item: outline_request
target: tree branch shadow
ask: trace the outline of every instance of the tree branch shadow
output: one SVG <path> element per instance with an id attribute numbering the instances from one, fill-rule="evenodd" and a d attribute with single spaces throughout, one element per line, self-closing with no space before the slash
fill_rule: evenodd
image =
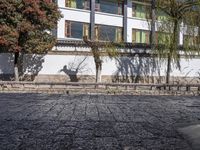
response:
<path id="1" fill-rule="evenodd" d="M 28 54 L 22 54 L 21 56 L 20 54 L 19 67 L 19 77 L 21 81 L 33 81 L 35 77 L 36 76 L 37 76 L 39 72 L 42 68 L 42 65 L 44 61 L 44 55 Z M 14 57 L 12 53 L 2 53 L 0 56 L 0 80 L 5 81 L 10 81 L 14 80 Z"/>
<path id="2" fill-rule="evenodd" d="M 9 81 L 14 79 L 14 76 L 12 72 L 13 72 L 14 67 L 13 63 L 14 59 L 13 55 L 10 53 L 1 53 L 0 56 L 0 80 L 3 81 Z"/>
<path id="3" fill-rule="evenodd" d="M 20 74 L 20 76 L 21 80 L 32 81 L 33 81 L 38 74 L 41 70 L 43 66 L 42 65 L 44 62 L 44 55 L 45 57 L 44 53 L 43 55 L 32 54 L 34 55 L 25 54 L 27 55 L 22 56 L 23 64 L 22 70 L 22 74 Z"/>
<path id="4" fill-rule="evenodd" d="M 160 69 L 159 65 L 157 61 L 154 57 L 146 56 L 145 57 L 143 53 L 136 53 L 131 56 L 125 56 L 117 58 L 116 57 L 116 62 L 117 70 L 114 74 L 113 78 L 112 79 L 113 82 L 117 82 L 136 83 L 140 83 L 138 82 L 145 83 L 155 83 L 155 82 L 159 83 L 161 82 L 160 73 Z M 154 73 L 156 73 L 158 74 L 157 78 L 154 77 Z"/>
<path id="5" fill-rule="evenodd" d="M 74 59 L 74 62 L 71 62 L 67 64 L 69 65 L 64 65 L 62 69 L 60 70 L 58 71 L 60 72 L 64 72 L 68 77 L 69 75 L 70 82 L 79 82 L 78 73 L 81 73 L 85 68 L 87 64 L 84 64 L 85 61 L 87 57 L 84 58 L 84 59 L 78 62 L 77 63 Z"/>

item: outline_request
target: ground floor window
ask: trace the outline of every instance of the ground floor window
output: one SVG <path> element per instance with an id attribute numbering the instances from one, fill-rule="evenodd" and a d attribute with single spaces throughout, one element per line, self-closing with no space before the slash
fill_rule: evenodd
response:
<path id="1" fill-rule="evenodd" d="M 89 24 L 87 23 L 78 22 L 70 21 L 65 21 L 65 37 L 74 38 L 82 39 L 84 35 L 85 36 L 89 36 Z"/>
<path id="2" fill-rule="evenodd" d="M 198 37 L 196 36 L 188 35 L 184 35 L 184 39 L 183 42 L 185 43 L 182 43 L 186 46 L 197 46 L 198 44 Z"/>
<path id="3" fill-rule="evenodd" d="M 121 42 L 122 40 L 122 28 L 120 27 L 111 26 L 103 25 L 96 25 L 95 28 L 95 39 L 101 41 L 106 41 Z"/>
<path id="4" fill-rule="evenodd" d="M 169 41 L 173 38 L 172 37 L 171 38 L 172 34 L 164 32 L 156 32 L 156 38 L 155 36 L 156 40 L 156 44 L 164 44 L 169 46 L 171 41 Z"/>
<path id="5" fill-rule="evenodd" d="M 133 29 L 132 32 L 132 42 L 135 43 L 144 43 L 149 44 L 150 32 L 150 31 L 141 30 L 135 29 Z"/>

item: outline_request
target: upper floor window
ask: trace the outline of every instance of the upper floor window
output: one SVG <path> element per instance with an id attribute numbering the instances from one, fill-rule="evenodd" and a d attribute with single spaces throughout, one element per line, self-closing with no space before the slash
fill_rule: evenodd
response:
<path id="1" fill-rule="evenodd" d="M 85 9 L 89 10 L 90 8 L 90 0 L 65 0 L 65 6 L 68 7 L 81 9 Z"/>
<path id="2" fill-rule="evenodd" d="M 69 21 L 65 21 L 65 37 L 74 38 L 82 39 L 84 35 L 85 36 L 89 36 L 89 24 L 80 22 Z"/>
<path id="3" fill-rule="evenodd" d="M 132 16 L 135 17 L 146 19 L 149 19 L 151 16 L 151 6 L 150 4 L 146 2 L 142 2 L 134 1 L 132 4 Z"/>
<path id="4" fill-rule="evenodd" d="M 157 20 L 160 21 L 166 21 L 168 19 L 168 15 L 163 11 L 161 10 L 157 10 L 157 14 L 156 17 L 157 15 Z"/>
<path id="5" fill-rule="evenodd" d="M 98 11 L 108 13 L 122 15 L 123 13 L 123 0 L 96 0 L 96 11 Z"/>
<path id="6" fill-rule="evenodd" d="M 149 44 L 150 35 L 150 31 L 143 30 L 133 29 L 132 32 L 132 42 L 135 43 L 144 43 Z"/>

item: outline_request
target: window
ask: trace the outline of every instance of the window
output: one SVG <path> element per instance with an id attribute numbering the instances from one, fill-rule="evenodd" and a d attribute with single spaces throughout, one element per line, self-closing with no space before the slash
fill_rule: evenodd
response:
<path id="1" fill-rule="evenodd" d="M 156 32 L 156 44 L 161 44 L 170 45 L 171 35 L 170 33 L 162 32 Z"/>
<path id="2" fill-rule="evenodd" d="M 85 23 L 77 22 L 69 21 L 65 21 L 65 37 L 74 38 L 82 39 L 84 35 L 85 36 L 89 36 L 89 24 Z"/>
<path id="3" fill-rule="evenodd" d="M 65 0 L 65 6 L 68 7 L 81 9 L 85 9 L 89 10 L 90 8 L 90 0 Z"/>
<path id="4" fill-rule="evenodd" d="M 150 32 L 148 31 L 143 30 L 133 29 L 132 32 L 132 42 L 135 43 L 144 43 L 149 44 L 150 34 Z"/>
<path id="5" fill-rule="evenodd" d="M 123 33 L 122 32 L 122 28 L 120 27 L 111 26 L 103 25 L 95 25 L 95 40 L 106 41 L 120 42 L 122 41 L 122 37 Z M 69 21 L 65 21 L 65 37 L 72 38 L 82 39 L 84 35 L 85 36 L 89 36 L 90 35 L 89 28 L 89 24 L 80 22 Z"/>
<path id="6" fill-rule="evenodd" d="M 96 11 L 99 11 L 107 13 L 122 15 L 123 13 L 123 0 L 96 0 Z"/>
<path id="7" fill-rule="evenodd" d="M 157 20 L 162 21 L 163 21 L 167 20 L 168 16 L 166 13 L 161 10 L 157 10 Z"/>
<path id="8" fill-rule="evenodd" d="M 149 3 L 146 3 L 135 1 L 132 3 L 132 16 L 135 17 L 146 19 L 149 19 L 151 16 L 151 7 Z"/>
<path id="9" fill-rule="evenodd" d="M 198 45 L 198 40 L 197 36 L 188 35 L 184 35 L 184 43 L 182 43 L 186 46 L 193 46 Z"/>
<path id="10" fill-rule="evenodd" d="M 120 27 L 111 26 L 101 25 L 96 25 L 95 28 L 95 36 L 96 40 L 105 41 L 121 42 L 122 40 L 122 28 Z"/>

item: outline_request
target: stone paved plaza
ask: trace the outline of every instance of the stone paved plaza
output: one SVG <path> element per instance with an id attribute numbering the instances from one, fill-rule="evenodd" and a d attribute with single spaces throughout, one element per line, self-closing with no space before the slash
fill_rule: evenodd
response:
<path id="1" fill-rule="evenodd" d="M 200 97 L 184 97 L 162 96 L 127 96 L 123 95 L 119 96 L 93 95 L 58 95 L 36 94 L 0 94 L 0 149 L 13 150 L 17 149 L 22 150 L 32 149 L 35 150 L 77 150 L 81 149 L 90 150 L 172 150 L 191 150 L 193 149 L 190 144 L 177 130 L 179 127 L 183 127 L 190 124 L 198 124 L 200 121 Z"/>

